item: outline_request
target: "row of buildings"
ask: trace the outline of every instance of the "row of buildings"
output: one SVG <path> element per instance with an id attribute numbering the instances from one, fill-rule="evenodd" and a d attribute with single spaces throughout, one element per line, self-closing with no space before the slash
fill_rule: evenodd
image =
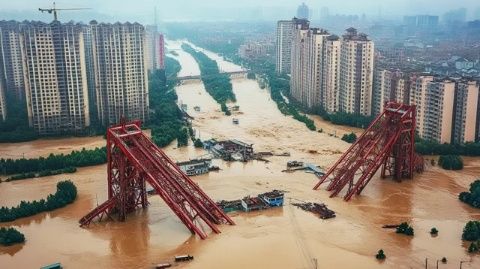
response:
<path id="1" fill-rule="evenodd" d="M 106 126 L 119 122 L 122 117 L 147 120 L 149 111 L 148 90 L 148 71 L 163 68 L 163 36 L 159 34 L 155 27 L 145 27 L 137 23 L 121 23 L 109 24 L 92 21 L 87 25 L 73 22 L 61 23 L 56 20 L 50 23 L 32 22 L 0 21 L 0 119 L 7 120 L 8 114 L 16 111 L 7 111 L 6 96 L 27 105 L 29 125 L 37 132 L 42 135 L 69 133 L 81 133 L 94 122 Z"/>
<path id="2" fill-rule="evenodd" d="M 374 116 L 381 112 L 386 101 L 394 100 L 401 103 L 417 105 L 417 131 L 422 138 L 443 143 L 466 143 L 480 140 L 480 102 L 478 81 L 460 76 L 434 76 L 423 73 L 382 67 L 385 61 L 377 64 L 374 44 L 365 34 L 359 33 L 353 28 L 347 29 L 345 34 L 340 37 L 333 35 L 322 29 L 310 27 L 308 20 L 295 18 L 291 20 L 279 21 L 277 27 L 276 72 L 290 74 L 290 96 L 309 110 L 320 108 L 329 113 L 342 112 L 366 116 Z M 386 66 L 394 66 L 397 64 L 389 64 Z"/>
<path id="3" fill-rule="evenodd" d="M 353 28 L 349 28 L 343 36 L 339 37 L 319 28 L 311 28 L 308 20 L 294 18 L 293 20 L 279 21 L 277 25 L 277 45 L 276 68 L 277 72 L 291 74 L 291 96 L 303 105 L 309 109 L 321 107 L 331 114 L 340 111 L 368 116 L 372 114 L 371 107 L 373 80 L 374 44 L 365 34 L 359 33 Z"/>
<path id="4" fill-rule="evenodd" d="M 424 139 L 436 141 L 440 143 L 464 143 L 478 141 L 480 133 L 480 105 L 479 84 L 476 80 L 463 77 L 437 77 L 427 74 L 421 74 L 413 72 L 404 72 L 394 69 L 378 69 L 375 73 L 373 104 L 374 115 L 380 113 L 383 109 L 384 102 L 392 100 L 402 103 L 416 105 L 417 133 Z"/>

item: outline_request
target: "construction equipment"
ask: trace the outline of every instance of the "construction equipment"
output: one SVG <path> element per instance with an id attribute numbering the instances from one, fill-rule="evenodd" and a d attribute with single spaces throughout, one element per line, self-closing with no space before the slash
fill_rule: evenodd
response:
<path id="1" fill-rule="evenodd" d="M 55 2 L 53 2 L 53 8 L 46 9 L 42 8 L 39 8 L 38 10 L 43 13 L 43 12 L 47 12 L 50 14 L 52 14 L 53 12 L 54 17 L 54 21 L 57 21 L 58 19 L 57 15 L 57 11 L 64 11 L 79 10 L 83 10 L 92 9 L 90 8 L 60 8 L 62 9 L 56 8 Z"/>
<path id="2" fill-rule="evenodd" d="M 423 162 L 421 158 L 414 153 L 414 142 L 416 119 L 416 111 L 414 105 L 407 105 L 394 102 L 386 102 L 384 110 L 370 125 L 360 137 L 356 141 L 328 171 L 314 187 L 315 191 L 323 182 L 330 181 L 327 190 L 332 192 L 330 197 L 337 196 L 347 185 L 347 191 L 344 198 L 347 202 L 354 194 L 359 195 L 382 164 L 381 177 L 391 176 L 395 179 L 399 180 L 402 178 L 411 178 L 414 171 L 423 171 Z"/>
<path id="3" fill-rule="evenodd" d="M 193 234 L 197 234 L 204 240 L 207 236 L 201 227 L 204 222 L 214 233 L 221 233 L 216 224 L 235 224 L 197 185 L 159 148 L 143 133 L 140 127 L 140 120 L 111 127 L 107 130 L 108 200 L 103 203 L 79 220 L 81 227 L 89 224 L 96 218 L 100 219 L 105 216 L 112 218 L 115 214 L 119 220 L 124 221 L 127 214 L 134 211 L 139 207 L 146 208 L 148 204 L 147 199 L 146 183 L 148 183 L 173 211 Z"/>

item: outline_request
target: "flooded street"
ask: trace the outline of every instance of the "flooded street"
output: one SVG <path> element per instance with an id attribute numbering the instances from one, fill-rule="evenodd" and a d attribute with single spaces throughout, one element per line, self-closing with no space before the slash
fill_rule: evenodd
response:
<path id="1" fill-rule="evenodd" d="M 342 134 L 352 132 L 361 133 L 360 129 L 332 125 L 312 115 L 318 129 L 323 128 L 323 133 L 309 131 L 304 124 L 280 113 L 266 89 L 262 91 L 255 80 L 233 79 L 232 84 L 240 110 L 229 117 L 223 115 L 219 106 L 208 94 L 199 80 L 180 85 L 176 88 L 180 103 L 188 105 L 188 113 L 194 117 L 193 126 L 201 138 L 237 139 L 254 144 L 255 151 L 289 152 L 291 157 L 269 157 L 270 163 L 255 161 L 246 163 L 214 161 L 222 170 L 193 178 L 213 200 L 236 199 L 275 189 L 287 191 L 285 207 L 256 212 L 231 214 L 236 226 L 220 226 L 221 234 L 210 234 L 205 241 L 191 234 L 158 196 L 149 197 L 149 209 L 129 215 L 126 222 L 96 222 L 86 229 L 78 227 L 78 220 L 96 205 L 106 200 L 106 165 L 81 168 L 76 173 L 0 184 L 0 206 L 13 206 L 24 200 L 40 199 L 55 191 L 55 185 L 59 180 L 70 179 L 76 183 L 79 195 L 73 204 L 61 209 L 0 225 L 17 227 L 27 238 L 26 244 L 10 247 L 0 247 L 0 268 L 33 268 L 59 261 L 67 268 L 150 268 L 155 264 L 172 260 L 173 255 L 188 254 L 195 256 L 194 261 L 174 268 L 216 268 L 221 269 L 266 268 L 314 268 L 315 259 L 320 268 L 424 268 L 425 258 L 429 259 L 429 268 L 435 268 L 435 261 L 445 256 L 450 262 L 446 265 L 441 264 L 439 268 L 457 268 L 460 260 L 472 261 L 464 264 L 462 268 L 480 268 L 480 258 L 468 254 L 460 238 L 463 227 L 468 220 L 480 218 L 480 210 L 471 208 L 457 200 L 458 193 L 467 189 L 469 184 L 480 175 L 480 158 L 465 158 L 465 169 L 459 172 L 445 171 L 437 167 L 428 167 L 426 172 L 402 183 L 381 179 L 375 176 L 360 197 L 355 197 L 348 203 L 339 198 L 331 198 L 323 185 L 319 191 L 311 190 L 318 179 L 312 174 L 302 172 L 282 173 L 287 161 L 295 160 L 318 164 L 325 169 L 334 163 L 350 145 L 340 140 Z M 43 156 L 51 152 L 67 152 L 84 147 L 104 146 L 105 141 L 102 137 L 38 141 L 16 144 L 1 144 L 0 153 L 2 157 L 19 156 Z M 338 214 L 334 219 L 324 220 L 294 207 L 289 204 L 298 200 L 325 203 Z M 198 66 L 190 55 L 180 50 L 180 42 L 168 41 L 169 49 L 177 51 L 182 68 L 179 76 L 199 75 Z M 175 142 L 164 150 L 175 160 L 182 161 L 208 153 L 192 146 L 177 149 Z M 382 225 L 399 223 L 408 220 L 415 230 L 414 238 L 396 234 L 394 230 L 382 229 Z M 217 59 L 222 70 L 239 70 L 239 67 L 219 59 L 218 55 L 208 52 L 208 56 Z M 387 259 L 383 262 L 377 262 L 374 256 L 379 249 L 384 249 Z M 438 237 L 431 237 L 429 231 L 434 226 L 440 231 Z M 239 125 L 232 124 L 232 116 L 239 119 Z M 193 110 L 193 106 L 200 106 L 199 112 Z"/>

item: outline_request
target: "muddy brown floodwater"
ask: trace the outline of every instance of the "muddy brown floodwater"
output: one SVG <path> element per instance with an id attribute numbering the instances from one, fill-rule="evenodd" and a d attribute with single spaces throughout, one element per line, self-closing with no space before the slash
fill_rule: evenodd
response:
<path id="1" fill-rule="evenodd" d="M 0 226 L 15 226 L 25 234 L 27 241 L 24 245 L 0 248 L 0 268 L 36 268 L 49 263 L 60 262 L 67 268 L 151 268 L 154 264 L 171 260 L 176 254 L 192 254 L 196 259 L 188 264 L 179 264 L 174 268 L 216 268 L 220 269 L 267 268 L 315 268 L 314 260 L 320 268 L 424 268 L 425 258 L 429 260 L 429 268 L 435 268 L 435 261 L 445 256 L 449 262 L 439 268 L 458 268 L 459 261 L 465 260 L 464 268 L 480 268 L 480 259 L 465 252 L 467 245 L 460 240 L 461 232 L 466 221 L 480 218 L 480 211 L 459 202 L 457 197 L 480 173 L 480 158 L 465 158 L 465 169 L 459 172 L 445 171 L 436 167 L 428 167 L 426 172 L 402 183 L 379 179 L 376 175 L 360 196 L 347 203 L 340 198 L 328 198 L 329 193 L 323 189 L 316 191 L 311 190 L 317 179 L 311 173 L 282 173 L 288 160 L 300 160 L 318 164 L 325 168 L 332 164 L 349 145 L 327 133 L 341 134 L 361 130 L 335 126 L 312 115 L 318 127 L 325 129 L 323 133 L 309 131 L 304 124 L 282 115 L 266 90 L 261 90 L 254 80 L 234 79 L 233 86 L 241 111 L 234 116 L 240 120 L 240 125 L 232 125 L 231 118 L 221 114 L 219 107 L 207 93 L 200 81 L 187 83 L 176 87 L 180 102 L 188 105 L 190 113 L 195 117 L 193 126 L 202 138 L 234 138 L 253 143 L 256 150 L 280 152 L 290 152 L 291 157 L 272 157 L 270 162 L 229 163 L 215 160 L 223 170 L 192 178 L 215 200 L 234 199 L 274 189 L 287 190 L 285 207 L 260 212 L 231 214 L 236 226 L 220 226 L 221 234 L 210 234 L 206 240 L 201 240 L 190 233 L 159 197 L 150 197 L 149 209 L 130 215 L 125 223 L 109 222 L 94 223 L 87 229 L 78 227 L 78 219 L 106 198 L 106 165 L 82 168 L 77 173 L 0 184 L 0 205 L 13 206 L 24 200 L 40 199 L 55 191 L 55 183 L 66 178 L 73 180 L 78 187 L 79 197 L 73 204 L 61 209 L 8 223 Z M 289 202 L 298 200 L 324 202 L 338 214 L 335 219 L 323 220 L 291 206 Z M 68 147 L 105 143 L 101 138 L 97 140 L 75 138 L 70 140 L 53 140 L 43 146 L 37 141 L 31 143 L 36 151 L 43 152 Z M 207 153 L 191 146 L 178 149 L 173 144 L 164 150 L 175 160 L 185 160 Z M 409 221 L 415 229 L 415 237 L 402 236 L 380 227 L 385 224 L 399 223 Z M 178 58 L 186 75 L 198 72 L 198 67 L 190 56 L 180 51 Z M 18 144 L 2 145 L 2 156 L 19 156 Z M 383 262 L 377 262 L 373 256 L 382 247 L 388 258 Z M 429 231 L 431 227 L 437 227 L 440 235 L 431 238 Z M 179 49 L 180 43 L 169 41 L 169 47 Z M 200 112 L 193 111 L 192 106 L 201 106 Z M 22 147 L 30 148 L 29 143 L 21 143 Z"/>

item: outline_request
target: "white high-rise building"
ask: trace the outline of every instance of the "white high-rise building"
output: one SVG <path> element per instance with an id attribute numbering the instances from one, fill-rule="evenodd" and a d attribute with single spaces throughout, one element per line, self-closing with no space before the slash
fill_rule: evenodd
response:
<path id="1" fill-rule="evenodd" d="M 356 29 L 350 27 L 343 37 L 341 43 L 340 72 L 340 96 L 339 100 L 340 104 L 340 110 L 344 112 L 369 116 L 371 115 L 372 101 L 373 74 L 374 54 L 374 45 L 372 41 L 368 39 L 365 34 L 358 34 Z"/>
<path id="2" fill-rule="evenodd" d="M 277 22 L 276 37 L 276 72 L 281 73 L 290 73 L 291 63 L 291 52 L 293 36 L 294 26 L 294 20 L 281 20 Z"/>
<path id="3" fill-rule="evenodd" d="M 143 26 L 137 23 L 124 23 L 106 24 L 93 21 L 90 24 L 92 37 L 93 61 L 94 65 L 97 108 L 99 121 L 104 125 L 109 125 L 119 123 L 121 118 L 147 120 L 149 109 L 147 67 L 147 57 L 145 39 L 145 30 Z"/>
<path id="4" fill-rule="evenodd" d="M 384 106 L 385 102 L 390 101 L 395 101 L 401 103 L 407 104 L 411 101 L 409 100 L 410 86 L 410 78 L 399 70 L 384 69 L 380 69 L 376 70 L 374 77 L 373 100 L 373 114 L 376 115 L 383 111 Z"/>
<path id="5" fill-rule="evenodd" d="M 290 90 L 291 96 L 299 102 L 303 104 L 307 104 L 307 64 L 308 52 L 306 43 L 307 36 L 310 30 L 309 27 L 309 22 L 305 20 L 301 20 L 296 24 L 294 25 L 295 29 L 293 33 L 293 38 L 291 46 L 291 71 Z"/>
<path id="6" fill-rule="evenodd" d="M 5 81 L 5 91 L 11 93 L 10 96 L 15 96 L 17 100 L 25 101 L 24 64 L 23 60 L 24 58 L 22 47 L 23 38 L 20 30 L 23 24 L 15 21 L 0 21 L 0 63 L 3 67 L 3 74 Z"/>
<path id="7" fill-rule="evenodd" d="M 6 87 L 5 86 L 5 81 L 2 75 L 3 71 L 3 67 L 4 66 L 0 65 L 0 121 L 4 121 L 6 120 L 7 112 L 6 106 L 5 91 Z"/>
<path id="8" fill-rule="evenodd" d="M 147 66 L 147 70 L 150 71 L 158 69 L 164 69 L 164 44 L 163 35 L 158 32 L 156 25 L 150 25 L 145 27 L 146 31 L 145 36 L 146 40 L 145 41 L 146 48 Z"/>
<path id="9" fill-rule="evenodd" d="M 25 64 L 25 77 L 26 99 L 29 123 L 38 133 L 44 135 L 64 133 L 82 133 L 90 123 L 90 117 L 88 107 L 88 100 L 84 42 L 81 26 L 73 23 L 61 24 L 57 20 L 49 24 L 34 22 L 25 25 L 21 32 L 24 40 L 22 44 Z"/>
<path id="10" fill-rule="evenodd" d="M 341 42 L 338 36 L 332 35 L 327 38 L 325 46 L 325 53 L 324 82 L 325 82 L 324 89 L 322 104 L 326 112 L 330 113 L 339 112 L 339 102 L 340 88 L 339 84 L 340 62 Z"/>
<path id="11" fill-rule="evenodd" d="M 478 99 L 479 101 L 479 86 L 475 80 L 461 79 L 456 82 L 455 99 L 454 125 L 453 142 L 456 143 L 460 143 L 475 142 L 476 129 L 480 119 L 477 118 L 477 112 L 479 108 Z"/>

